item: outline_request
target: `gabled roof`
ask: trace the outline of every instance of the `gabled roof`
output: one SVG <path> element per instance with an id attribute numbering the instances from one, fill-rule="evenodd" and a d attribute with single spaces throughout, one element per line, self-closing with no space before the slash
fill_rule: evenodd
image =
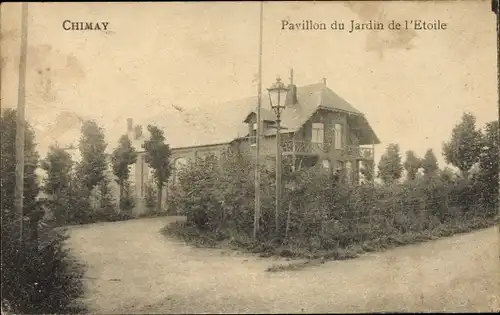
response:
<path id="1" fill-rule="evenodd" d="M 187 109 L 172 105 L 161 115 L 155 117 L 150 121 L 164 130 L 167 143 L 173 148 L 177 148 L 228 143 L 248 135 L 248 125 L 244 122 L 256 110 L 258 97 L 249 97 L 241 99 L 210 106 L 211 110 L 202 107 Z M 297 104 L 289 106 L 284 110 L 281 118 L 284 133 L 297 131 L 320 108 L 345 112 L 360 116 L 365 121 L 377 144 L 379 142 L 362 113 L 336 94 L 322 83 L 297 87 Z M 276 121 L 275 113 L 271 110 L 268 95 L 263 92 L 261 114 L 262 120 Z"/>
<path id="2" fill-rule="evenodd" d="M 368 122 L 363 113 L 358 110 L 322 83 L 318 83 L 297 88 L 297 104 L 286 107 L 282 114 L 282 124 L 285 128 L 282 131 L 283 133 L 294 132 L 300 129 L 312 116 L 319 109 L 344 112 L 352 115 L 358 117 L 358 122 L 362 128 L 364 134 L 361 140 L 361 144 L 381 143 Z M 264 112 L 266 116 L 272 115 L 272 121 L 277 119 L 274 112 L 263 108 L 260 115 Z M 263 107 L 269 104 L 269 100 L 267 97 L 263 103 Z M 256 112 L 254 108 L 247 117 L 251 114 Z M 265 119 L 271 120 L 269 117 Z"/>

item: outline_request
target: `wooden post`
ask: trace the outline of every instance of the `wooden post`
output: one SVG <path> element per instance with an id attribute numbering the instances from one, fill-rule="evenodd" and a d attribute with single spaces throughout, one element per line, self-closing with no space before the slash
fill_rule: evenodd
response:
<path id="1" fill-rule="evenodd" d="M 290 196 L 288 203 L 287 219 L 286 224 L 285 239 L 288 239 L 289 230 L 291 221 L 291 213 L 293 204 L 292 201 L 292 200 Z M 291 195 L 294 193 L 292 192 L 289 194 Z"/>
<path id="2" fill-rule="evenodd" d="M 292 191 L 288 194 L 291 196 L 289 196 L 287 216 L 285 235 L 285 238 L 287 241 L 288 237 L 291 220 L 291 213 L 293 204 L 292 201 L 293 192 L 295 187 L 296 166 L 296 157 L 295 150 L 296 152 L 295 139 L 295 132 L 292 136 L 292 145 L 293 149 L 292 156 L 292 178 L 293 184 Z"/>
<path id="3" fill-rule="evenodd" d="M 19 240 L 21 247 L 23 242 L 23 215 L 24 179 L 24 166 L 25 126 L 25 105 L 26 83 L 26 70 L 27 48 L 28 15 L 28 3 L 24 2 L 20 5 L 22 6 L 21 33 L 21 41 L 19 67 L 17 118 L 16 127 L 16 168 L 15 205 L 19 218 L 20 238 Z"/>

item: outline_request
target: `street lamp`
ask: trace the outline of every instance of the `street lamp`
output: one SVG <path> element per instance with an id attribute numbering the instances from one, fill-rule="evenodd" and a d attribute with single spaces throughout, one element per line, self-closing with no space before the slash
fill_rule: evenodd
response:
<path id="1" fill-rule="evenodd" d="M 282 166 L 281 159 L 282 155 L 281 150 L 281 142 L 280 138 L 281 122 L 281 113 L 285 108 L 284 104 L 286 99 L 286 94 L 288 90 L 278 77 L 275 83 L 271 87 L 267 89 L 269 94 L 270 104 L 276 115 L 277 132 L 276 137 L 276 202 L 275 219 L 275 223 L 276 235 L 279 231 L 279 217 L 281 198 L 281 170 Z"/>

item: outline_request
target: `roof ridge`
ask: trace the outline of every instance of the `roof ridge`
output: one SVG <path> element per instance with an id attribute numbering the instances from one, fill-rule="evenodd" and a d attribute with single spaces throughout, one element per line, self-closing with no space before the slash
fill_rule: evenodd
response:
<path id="1" fill-rule="evenodd" d="M 247 96 L 239 98 L 233 99 L 227 101 L 219 102 L 213 102 L 214 105 L 219 104 L 233 103 L 236 102 L 240 101 L 253 99 L 259 97 L 256 95 L 250 95 L 252 96 Z M 296 89 L 299 89 L 310 88 L 316 86 L 321 86 L 325 87 L 323 83 L 311 83 L 313 84 L 301 85 L 301 86 L 293 84 L 298 88 Z M 268 98 L 267 95 L 263 94 L 263 98 Z"/>
<path id="2" fill-rule="evenodd" d="M 356 108 L 349 102 L 342 97 L 327 86 L 323 86 L 323 88 L 321 91 L 321 102 L 319 106 L 331 107 L 329 108 L 345 111 L 360 114 L 364 114 Z M 325 104 L 325 100 L 326 101 L 332 104 Z"/>

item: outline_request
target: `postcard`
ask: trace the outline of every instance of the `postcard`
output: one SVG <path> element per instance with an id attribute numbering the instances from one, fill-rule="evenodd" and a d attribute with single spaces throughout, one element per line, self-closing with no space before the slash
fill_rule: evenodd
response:
<path id="1" fill-rule="evenodd" d="M 161 2 L 2 3 L 1 8 L 1 63 L 2 153 L 2 276 L 2 313 L 324 313 L 395 312 L 500 312 L 500 231 L 498 227 L 499 190 L 498 0 L 466 1 L 367 1 Z"/>

